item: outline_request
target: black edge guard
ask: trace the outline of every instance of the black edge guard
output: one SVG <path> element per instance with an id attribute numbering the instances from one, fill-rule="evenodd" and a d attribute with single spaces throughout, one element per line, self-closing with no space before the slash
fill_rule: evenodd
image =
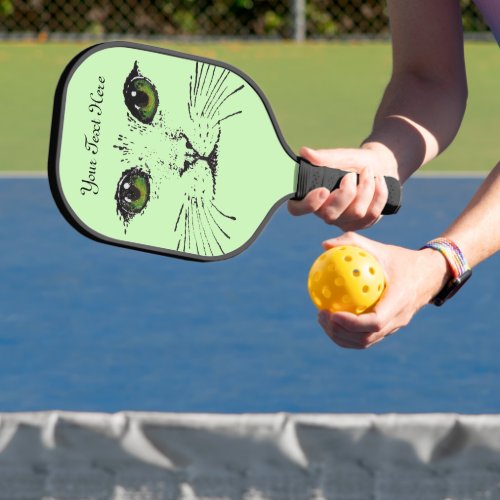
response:
<path id="1" fill-rule="evenodd" d="M 311 190 L 321 187 L 325 187 L 331 191 L 338 188 L 342 179 L 348 172 L 334 168 L 322 166 L 315 166 L 299 156 L 298 160 L 299 166 L 297 189 L 294 200 L 302 200 Z M 388 215 L 397 213 L 401 205 L 402 193 L 402 189 L 399 182 L 396 178 L 384 176 L 388 190 L 388 200 L 382 212 L 383 215 Z M 359 183 L 359 175 L 357 175 L 357 180 Z"/>

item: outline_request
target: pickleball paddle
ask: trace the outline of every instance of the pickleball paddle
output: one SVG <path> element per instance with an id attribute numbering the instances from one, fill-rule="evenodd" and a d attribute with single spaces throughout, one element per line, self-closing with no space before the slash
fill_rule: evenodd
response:
<path id="1" fill-rule="evenodd" d="M 237 69 L 225 63 L 154 47 L 126 42 L 109 42 L 90 47 L 76 56 L 65 69 L 56 90 L 49 157 L 49 179 L 53 195 L 59 208 L 68 221 L 82 233 L 101 242 L 189 259 L 206 261 L 226 259 L 240 253 L 252 243 L 278 206 L 288 199 L 302 199 L 310 190 L 323 186 L 331 190 L 336 189 L 346 172 L 333 168 L 314 166 L 293 153 L 283 138 L 269 104 L 262 92 L 250 78 Z M 390 194 L 383 214 L 395 213 L 400 205 L 401 189 L 397 179 L 385 177 Z"/>

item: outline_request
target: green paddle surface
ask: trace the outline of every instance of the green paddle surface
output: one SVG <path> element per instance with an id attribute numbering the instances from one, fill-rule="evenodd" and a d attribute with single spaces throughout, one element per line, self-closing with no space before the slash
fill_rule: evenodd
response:
<path id="1" fill-rule="evenodd" d="M 263 97 L 249 80 L 232 68 L 205 60 L 130 44 L 102 44 L 91 49 L 74 61 L 60 82 L 57 98 L 59 105 L 53 130 L 51 177 L 63 210 L 72 221 L 90 235 L 103 241 L 190 258 L 205 260 L 225 258 L 241 251 L 253 238 L 274 207 L 295 193 L 298 167 L 294 156 L 281 141 Z"/>

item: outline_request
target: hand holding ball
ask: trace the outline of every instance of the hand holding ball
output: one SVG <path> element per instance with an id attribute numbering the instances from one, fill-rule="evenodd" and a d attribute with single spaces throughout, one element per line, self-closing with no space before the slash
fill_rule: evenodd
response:
<path id="1" fill-rule="evenodd" d="M 318 257 L 311 267 L 308 279 L 308 290 L 314 304 L 320 309 L 325 309 L 334 312 L 346 311 L 358 314 L 368 312 L 378 301 L 385 287 L 385 280 L 383 270 L 380 264 L 370 253 L 363 249 L 355 246 L 339 246 L 328 250 Z"/>

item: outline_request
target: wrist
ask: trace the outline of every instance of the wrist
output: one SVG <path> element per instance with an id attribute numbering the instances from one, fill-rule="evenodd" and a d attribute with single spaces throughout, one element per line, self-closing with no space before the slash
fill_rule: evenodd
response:
<path id="1" fill-rule="evenodd" d="M 380 163 L 382 166 L 382 171 L 377 173 L 379 173 L 399 179 L 398 164 L 395 156 L 391 149 L 390 150 L 387 146 L 380 142 L 374 141 L 367 140 L 361 144 L 361 149 L 368 150 L 373 152 L 379 157 Z"/>
<path id="2" fill-rule="evenodd" d="M 429 248 L 424 248 L 418 251 L 423 260 L 419 267 L 426 270 L 424 278 L 425 282 L 425 302 L 428 303 L 441 291 L 448 281 L 452 278 L 452 274 L 446 259 L 441 253 Z"/>

